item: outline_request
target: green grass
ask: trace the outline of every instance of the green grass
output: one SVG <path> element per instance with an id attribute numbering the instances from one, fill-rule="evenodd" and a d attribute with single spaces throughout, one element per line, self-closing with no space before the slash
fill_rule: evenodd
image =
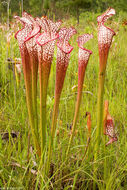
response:
<path id="1" fill-rule="evenodd" d="M 115 143 L 106 147 L 107 169 L 107 178 L 105 182 L 103 178 L 104 156 L 103 144 L 101 145 L 99 157 L 96 163 L 93 161 L 95 137 L 95 133 L 97 122 L 97 101 L 98 79 L 99 63 L 97 37 L 97 27 L 96 20 L 91 21 L 87 17 L 86 21 L 82 15 L 80 24 L 76 26 L 76 22 L 73 18 L 63 22 L 63 26 L 70 26 L 74 25 L 78 33 L 74 36 L 70 42 L 74 48 L 72 52 L 70 61 L 65 80 L 61 98 L 57 126 L 57 130 L 59 130 L 59 135 L 55 137 L 52 160 L 52 167 L 51 176 L 45 179 L 44 185 L 41 189 L 52 189 L 60 190 L 75 189 L 88 190 L 92 189 L 93 180 L 95 181 L 99 190 L 107 189 L 108 190 L 123 190 L 127 189 L 127 140 L 127 131 L 126 127 L 127 123 L 127 54 L 126 48 L 127 40 L 127 28 L 122 26 L 122 15 L 113 21 L 111 26 L 117 34 L 114 38 L 109 54 L 105 85 L 105 92 L 104 99 L 109 100 L 109 110 L 115 122 L 115 126 L 117 127 L 118 141 Z M 13 78 L 13 71 L 8 69 L 8 66 L 6 61 L 7 57 L 15 58 L 20 56 L 17 43 L 13 36 L 10 42 L 10 48 L 7 52 L 6 32 L 0 31 L 0 114 L 0 133 L 5 132 L 11 133 L 13 131 L 18 133 L 18 137 L 14 140 L 10 135 L 8 141 L 2 140 L 0 135 L 0 187 L 7 189 L 13 187 L 21 189 L 36 189 L 41 186 L 42 178 L 39 168 L 39 162 L 35 159 L 34 150 L 29 152 L 29 159 L 28 156 L 28 150 L 33 144 L 32 136 L 29 137 L 29 127 L 27 110 L 26 105 L 23 75 L 22 73 L 20 87 L 15 89 L 15 82 Z M 67 148 L 69 141 L 69 137 L 70 129 L 66 126 L 72 124 L 74 113 L 76 97 L 76 91 L 72 90 L 72 86 L 77 85 L 78 78 L 77 74 L 78 70 L 78 55 L 77 36 L 85 33 L 93 33 L 94 38 L 87 43 L 85 47 L 93 51 L 88 64 L 84 82 L 86 86 L 83 91 L 83 95 L 77 127 L 78 132 L 74 138 L 67 162 L 65 164 L 65 157 Z M 55 74 L 56 58 L 56 50 L 52 65 L 49 82 L 47 106 L 47 135 L 49 133 L 54 100 Z M 81 160 L 84 154 L 87 141 L 87 131 L 85 115 L 86 111 L 91 112 L 92 122 L 92 129 L 91 148 L 82 163 Z M 94 179 L 93 170 L 94 163 L 96 164 L 98 169 L 98 175 Z M 36 175 L 31 173 L 31 169 L 36 170 L 37 174 Z M 39 95 L 38 97 L 38 105 L 39 103 Z M 33 164 L 36 160 L 36 165 Z"/>

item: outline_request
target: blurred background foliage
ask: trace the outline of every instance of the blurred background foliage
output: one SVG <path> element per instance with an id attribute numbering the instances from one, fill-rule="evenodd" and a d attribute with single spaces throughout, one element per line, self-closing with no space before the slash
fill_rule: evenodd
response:
<path id="1" fill-rule="evenodd" d="M 72 16 L 76 17 L 77 21 L 78 24 L 80 20 L 80 15 L 84 12 L 93 12 L 95 13 L 102 12 L 108 8 L 108 7 L 112 7 L 116 9 L 118 15 L 120 11 L 125 12 L 127 11 L 127 0 L 37 0 L 0 0 L 0 23 L 7 22 L 8 17 L 8 13 L 10 21 L 12 19 L 14 15 L 21 15 L 22 11 L 24 10 L 33 15 L 34 16 L 41 16 L 45 15 L 51 18 L 56 19 L 68 18 Z"/>

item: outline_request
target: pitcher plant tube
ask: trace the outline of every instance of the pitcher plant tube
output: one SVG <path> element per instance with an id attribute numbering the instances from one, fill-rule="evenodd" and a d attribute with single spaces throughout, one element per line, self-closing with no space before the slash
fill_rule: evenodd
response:
<path id="1" fill-rule="evenodd" d="M 56 73 L 55 90 L 55 97 L 53 113 L 52 119 L 51 130 L 51 137 L 49 142 L 48 159 L 48 163 L 47 171 L 48 173 L 50 164 L 51 156 L 51 152 L 53 144 L 53 140 L 55 135 L 57 120 L 59 106 L 61 93 L 62 91 L 65 77 L 67 68 L 69 63 L 70 58 L 70 54 L 73 49 L 73 47 L 69 44 L 69 40 L 72 35 L 76 34 L 76 30 L 75 29 L 71 27 L 72 28 L 62 28 L 59 32 L 59 38 L 57 44 L 57 56 Z"/>
<path id="2" fill-rule="evenodd" d="M 21 17 L 16 16 L 15 18 L 19 21 L 25 26 L 15 34 L 15 38 L 18 40 L 21 56 L 23 68 L 24 76 L 26 91 L 26 96 L 28 112 L 31 129 L 32 134 L 34 142 L 35 148 L 39 157 L 41 156 L 41 152 L 39 144 L 38 131 L 37 133 L 35 122 L 35 113 L 33 105 L 33 91 L 32 78 L 34 78 L 32 71 L 33 70 L 31 62 L 31 57 L 30 59 L 31 53 L 30 55 L 28 48 L 27 50 L 27 46 L 25 42 L 28 37 L 29 37 L 32 32 L 33 28 L 33 22 L 29 19 L 25 17 L 19 18 Z M 39 30 L 38 31 L 39 33 Z M 35 90 L 36 92 L 36 89 Z"/>
<path id="3" fill-rule="evenodd" d="M 39 24 L 43 32 L 39 35 L 37 36 L 36 41 L 41 50 L 38 51 L 39 65 L 39 70 L 40 88 L 40 123 L 41 141 L 41 147 L 42 155 L 44 152 L 42 151 L 44 151 L 46 140 L 46 105 L 47 93 L 48 83 L 51 66 L 52 61 L 53 57 L 55 44 L 56 40 L 58 37 L 58 31 L 61 24 L 61 21 L 59 21 L 55 23 L 50 20 L 46 18 L 41 19 L 37 18 L 36 19 L 37 23 Z"/>
<path id="4" fill-rule="evenodd" d="M 72 130 L 69 142 L 68 148 L 66 153 L 66 157 L 68 155 L 70 147 L 71 144 L 75 133 L 76 126 L 79 113 L 80 105 L 81 103 L 82 93 L 84 78 L 86 69 L 90 56 L 92 53 L 93 52 L 89 50 L 84 48 L 83 45 L 92 38 L 93 38 L 93 35 L 91 34 L 85 34 L 83 35 L 78 37 L 78 42 L 77 40 L 79 48 L 78 59 L 78 91 L 76 105 L 75 109 L 75 113 L 72 126 Z"/>

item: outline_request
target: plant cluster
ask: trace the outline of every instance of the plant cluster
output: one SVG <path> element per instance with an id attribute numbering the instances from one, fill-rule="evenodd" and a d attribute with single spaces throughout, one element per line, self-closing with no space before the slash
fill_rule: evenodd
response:
<path id="1" fill-rule="evenodd" d="M 34 18 L 30 15 L 25 12 L 24 11 L 21 18 L 17 16 L 15 18 L 23 24 L 23 28 L 16 33 L 15 36 L 18 41 L 20 50 L 23 68 L 26 91 L 26 96 L 29 119 L 34 145 L 35 150 L 40 160 L 40 165 L 43 170 L 44 175 L 48 176 L 51 164 L 52 151 L 53 147 L 56 130 L 58 113 L 61 94 L 63 87 L 64 81 L 70 58 L 70 54 L 74 48 L 69 44 L 69 40 L 72 35 L 76 34 L 76 30 L 72 27 L 68 28 L 61 28 L 60 30 L 61 20 L 55 23 L 45 17 L 41 18 Z M 117 140 L 116 133 L 115 135 L 113 121 L 108 111 L 108 107 L 105 106 L 105 115 L 103 112 L 104 104 L 103 106 L 104 85 L 107 61 L 109 50 L 111 45 L 112 39 L 115 34 L 113 30 L 109 28 L 104 25 L 108 18 L 115 14 L 115 9 L 110 8 L 102 15 L 97 17 L 98 27 L 98 37 L 99 59 L 99 78 L 98 101 L 98 106 L 96 138 L 96 142 L 94 148 L 94 162 L 98 159 L 99 148 L 103 134 L 102 130 L 104 126 L 104 134 L 109 136 L 110 140 L 107 145 Z M 65 162 L 67 162 L 70 149 L 76 130 L 76 126 L 78 118 L 82 95 L 83 85 L 86 68 L 92 51 L 87 49 L 83 47 L 84 43 L 90 40 L 94 36 L 91 34 L 86 34 L 79 36 L 77 41 L 79 46 L 78 61 L 78 82 L 77 99 L 75 108 L 75 112 L 71 131 L 70 138 L 66 152 Z M 51 128 L 47 124 L 46 120 L 47 94 L 48 84 L 53 57 L 56 40 L 57 40 L 57 50 L 56 73 L 55 87 L 54 106 L 52 115 L 52 119 Z M 87 125 L 88 127 L 88 147 L 90 143 L 91 133 L 91 113 L 87 112 L 86 116 L 88 117 Z M 38 113 L 37 105 L 37 93 L 38 70 L 39 72 L 39 78 L 40 100 L 40 109 Z M 95 163 L 94 170 L 94 175 L 97 176 L 97 169 Z M 49 136 L 47 136 L 47 126 L 50 132 Z M 106 159 L 105 162 L 104 171 L 106 170 Z M 95 184 L 93 184 L 93 189 L 95 189 Z M 49 139 L 49 143 L 47 143 L 47 138 Z M 103 176 L 106 177 L 105 171 Z M 85 156 L 84 154 L 83 160 Z"/>

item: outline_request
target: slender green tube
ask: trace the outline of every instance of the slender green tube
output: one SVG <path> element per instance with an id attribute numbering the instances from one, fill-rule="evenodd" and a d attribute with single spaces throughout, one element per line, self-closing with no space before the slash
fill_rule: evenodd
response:
<path id="1" fill-rule="evenodd" d="M 97 171 L 97 167 L 96 162 L 98 158 L 100 144 L 102 135 L 103 123 L 103 104 L 104 88 L 105 75 L 105 71 L 106 67 L 102 72 L 99 73 L 99 82 L 98 93 L 98 97 L 97 112 L 98 110 L 97 115 L 97 123 L 96 136 L 96 140 L 94 152 L 95 152 L 94 157 L 95 164 L 94 165 L 94 177 L 96 177 Z M 94 190 L 95 190 L 95 188 L 96 184 L 94 182 L 93 187 Z"/>
<path id="2" fill-rule="evenodd" d="M 82 90 L 78 91 L 78 93 L 76 105 L 74 118 L 72 127 L 72 131 L 69 142 L 68 148 L 66 153 L 66 157 L 67 157 L 69 152 L 72 141 L 75 133 L 75 130 L 76 126 L 79 113 L 80 106 L 81 102 L 82 94 Z"/>
<path id="3" fill-rule="evenodd" d="M 37 153 L 40 158 L 41 154 L 41 153 L 38 139 L 35 131 L 35 127 L 33 107 L 32 94 L 32 76 L 30 66 L 28 60 L 28 54 L 23 53 L 22 58 L 23 67 L 24 73 L 25 84 L 26 90 L 26 97 L 28 110 L 29 118 L 31 129 L 32 134 L 34 142 L 35 148 L 36 146 Z"/>
<path id="4" fill-rule="evenodd" d="M 103 123 L 104 127 L 103 125 L 104 129 L 103 127 L 104 131 L 104 136 L 105 134 L 104 139 L 104 158 L 105 156 L 104 163 L 104 187 L 105 189 L 105 185 L 107 177 L 107 165 L 106 150 L 106 134 L 105 136 L 106 132 L 107 119 L 108 111 L 108 107 L 109 105 L 107 99 L 104 104 L 104 114 Z"/>
<path id="5" fill-rule="evenodd" d="M 35 132 L 38 140 L 39 142 L 39 136 L 38 125 L 38 121 L 37 106 L 37 85 L 38 69 L 38 62 L 36 58 L 36 56 L 34 57 L 32 57 L 31 62 L 32 78 L 32 97 L 33 109 L 33 113 L 35 128 Z"/>
<path id="6" fill-rule="evenodd" d="M 50 60 L 47 59 L 47 61 L 44 61 L 44 59 L 40 54 L 39 59 L 39 70 L 40 86 L 40 125 L 41 141 L 41 149 L 42 155 L 43 155 L 46 143 L 46 108 L 47 94 L 48 84 L 50 72 L 52 60 L 52 58 L 48 59 Z M 45 53 L 43 49 L 43 47 L 41 47 L 41 54 Z M 50 53 L 50 48 L 49 51 Z"/>
<path id="7" fill-rule="evenodd" d="M 46 141 L 46 107 L 47 91 L 48 79 L 46 75 L 45 77 L 43 70 L 43 66 L 41 62 L 40 62 L 39 66 L 40 78 L 40 124 L 41 140 L 41 151 L 43 155 L 43 153 Z"/>
<path id="8" fill-rule="evenodd" d="M 51 157 L 52 153 L 52 149 L 53 141 L 55 134 L 57 121 L 58 113 L 60 99 L 60 95 L 57 94 L 55 97 L 55 101 L 54 105 L 53 114 L 51 128 L 51 136 L 49 142 L 49 143 L 48 158 L 46 172 L 46 174 L 48 174 L 50 165 Z"/>
<path id="9" fill-rule="evenodd" d="M 97 140 L 95 151 L 97 155 L 97 153 L 98 147 L 100 143 L 101 138 L 103 130 L 103 103 L 104 89 L 105 75 L 105 71 L 107 70 L 103 69 L 105 70 L 99 73 L 99 81 L 98 96 L 98 100 L 97 111 L 98 109 L 97 116 L 97 123 L 96 138 L 96 142 Z"/>

